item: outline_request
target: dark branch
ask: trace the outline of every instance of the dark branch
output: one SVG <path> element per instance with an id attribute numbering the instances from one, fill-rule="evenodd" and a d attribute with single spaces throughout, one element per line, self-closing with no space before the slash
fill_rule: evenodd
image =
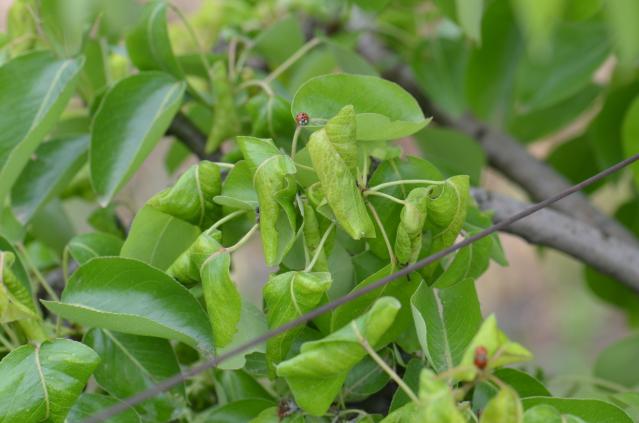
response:
<path id="1" fill-rule="evenodd" d="M 198 129 L 193 122 L 180 112 L 174 117 L 174 118 L 167 132 L 168 135 L 173 135 L 198 157 L 201 160 L 219 161 L 221 157 L 221 152 L 217 151 L 211 154 L 205 153 L 205 148 L 207 140 L 207 136 Z"/>

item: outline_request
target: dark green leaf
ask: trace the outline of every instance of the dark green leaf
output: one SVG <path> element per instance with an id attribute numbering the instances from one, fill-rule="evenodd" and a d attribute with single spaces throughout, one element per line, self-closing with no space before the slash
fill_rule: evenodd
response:
<path id="1" fill-rule="evenodd" d="M 213 338 L 206 314 L 195 298 L 181 285 L 161 271 L 137 260 L 113 257 L 93 259 L 82 266 L 74 273 L 63 292 L 60 302 L 50 301 L 43 301 L 47 308 L 64 318 L 89 326 L 121 331 L 132 334 L 179 340 L 189 345 L 209 352 L 213 352 Z"/>
<path id="2" fill-rule="evenodd" d="M 0 203 L 4 200 L 14 182 L 46 134 L 52 129 L 73 93 L 75 83 L 83 63 L 83 59 L 57 60 L 49 52 L 36 52 L 18 57 L 0 67 L 0 181 Z"/>
<path id="3" fill-rule="evenodd" d="M 639 383 L 639 370 L 636 365 L 636 360 L 639 353 L 639 335 L 631 335 L 610 345 L 603 350 L 598 357 L 593 370 L 594 375 L 598 378 L 605 379 L 630 388 L 636 387 Z"/>
<path id="4" fill-rule="evenodd" d="M 262 399 L 253 398 L 248 400 L 242 400 L 215 407 L 200 414 L 194 419 L 194 423 L 243 423 L 247 422 L 264 410 L 274 406 L 274 402 Z"/>
<path id="5" fill-rule="evenodd" d="M 105 95 L 93 120 L 90 151 L 90 163 L 92 184 L 103 206 L 108 204 L 116 193 L 136 171 L 163 135 L 180 105 L 185 83 L 177 81 L 167 74 L 159 72 L 144 72 L 126 78 L 116 83 Z"/>
<path id="6" fill-rule="evenodd" d="M 525 372 L 511 368 L 503 368 L 495 370 L 494 374 L 501 380 L 512 387 L 516 391 L 520 398 L 524 398 L 534 396 L 551 396 L 551 394 L 548 390 L 539 380 Z"/>
<path id="7" fill-rule="evenodd" d="M 113 235 L 105 233 L 87 233 L 78 235 L 71 239 L 67 247 L 70 254 L 77 263 L 81 265 L 93 258 L 103 256 L 118 256 L 122 247 L 123 243 L 121 239 Z"/>
<path id="8" fill-rule="evenodd" d="M 63 339 L 57 339 L 52 341 L 47 341 L 36 347 L 29 345 L 21 346 L 4 357 L 0 363 L 0 418 L 8 422 L 35 422 L 46 421 L 54 423 L 63 423 L 71 407 L 82 391 L 89 377 L 99 362 L 99 358 L 94 351 L 80 343 Z"/>
<path id="9" fill-rule="evenodd" d="M 523 405 L 525 410 L 540 404 L 547 404 L 553 406 L 562 413 L 573 415 L 582 419 L 587 423 L 631 423 L 632 419 L 622 410 L 616 406 L 610 403 L 598 400 L 588 399 L 576 399 L 543 397 L 531 397 L 522 400 Z"/>
<path id="10" fill-rule="evenodd" d="M 222 193 L 214 198 L 215 202 L 226 207 L 243 209 L 248 210 L 256 210 L 258 203 L 257 194 L 253 188 L 252 175 L 248 164 L 245 160 L 236 163 L 227 176 L 222 187 Z"/>
<path id="11" fill-rule="evenodd" d="M 60 193 L 86 161 L 86 153 L 88 149 L 89 141 L 88 134 L 75 137 L 50 141 L 40 145 L 35 154 L 35 158 L 26 165 L 13 187 L 11 193 L 11 203 L 17 218 L 22 222 L 28 222 L 41 206 Z"/>
<path id="12" fill-rule="evenodd" d="M 66 419 L 66 423 L 82 423 L 88 418 L 107 408 L 118 405 L 120 401 L 114 398 L 105 395 L 90 393 L 83 393 L 73 405 Z M 140 423 L 140 418 L 133 409 L 130 408 L 104 421 L 106 423 Z"/>
<path id="13" fill-rule="evenodd" d="M 48 0 L 40 4 L 39 13 L 42 29 L 51 45 L 59 55 L 66 57 L 70 57 L 79 53 L 82 48 L 83 38 L 90 29 L 96 15 L 98 3 L 94 0 Z"/>
<path id="14" fill-rule="evenodd" d="M 269 400 L 273 399 L 271 395 L 265 389 L 260 383 L 249 374 L 243 370 L 225 370 L 220 372 L 217 378 L 224 392 L 225 397 L 228 402 L 233 402 L 241 400 L 256 398 L 260 399 Z"/>
<path id="15" fill-rule="evenodd" d="M 366 357 L 360 362 L 349 372 L 344 384 L 342 391 L 342 395 L 345 401 L 350 402 L 355 402 L 362 401 L 383 388 L 388 382 L 390 378 L 388 374 L 370 357 Z M 383 359 L 392 369 L 394 366 L 392 355 L 388 349 L 379 354 Z"/>
<path id="16" fill-rule="evenodd" d="M 625 157 L 630 157 L 639 153 L 639 97 L 636 97 L 626 112 L 624 118 L 622 129 L 622 138 Z M 638 171 L 635 165 L 632 169 L 634 173 L 635 185 L 639 186 L 639 169 Z"/>

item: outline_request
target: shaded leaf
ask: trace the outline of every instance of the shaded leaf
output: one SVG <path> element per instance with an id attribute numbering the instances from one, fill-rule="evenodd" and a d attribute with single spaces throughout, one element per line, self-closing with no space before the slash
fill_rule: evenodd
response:
<path id="1" fill-rule="evenodd" d="M 621 409 L 610 403 L 599 400 L 587 399 L 574 399 L 546 397 L 531 397 L 522 400 L 523 406 L 526 410 L 540 404 L 547 404 L 552 406 L 562 413 L 573 415 L 582 419 L 587 423 L 631 423 L 632 419 Z"/>
<path id="2" fill-rule="evenodd" d="M 66 423 L 81 423 L 91 416 L 107 408 L 118 405 L 120 401 L 114 398 L 104 395 L 92 393 L 83 393 L 73 405 L 66 419 Z M 140 418 L 133 409 L 129 408 L 115 416 L 105 420 L 105 423 L 140 423 Z"/>
<path id="3" fill-rule="evenodd" d="M 105 233 L 86 233 L 78 235 L 71 239 L 67 247 L 70 254 L 77 263 L 81 265 L 93 258 L 103 256 L 118 256 L 124 241 L 113 235 Z"/>

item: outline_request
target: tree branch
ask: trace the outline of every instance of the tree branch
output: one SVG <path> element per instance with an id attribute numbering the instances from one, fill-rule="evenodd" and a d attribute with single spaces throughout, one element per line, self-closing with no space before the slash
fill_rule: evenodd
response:
<path id="1" fill-rule="evenodd" d="M 540 211 L 507 227 L 505 231 L 518 236 L 533 244 L 550 247 L 567 254 L 605 274 L 614 278 L 626 286 L 639 293 L 639 249 L 629 248 L 627 244 L 582 221 L 572 218 L 549 208 Z M 472 188 L 472 194 L 481 209 L 494 211 L 493 220 L 499 222 L 526 208 L 530 205 L 497 193 L 490 192 L 480 188 Z"/>
<path id="2" fill-rule="evenodd" d="M 221 157 L 221 153 L 219 150 L 211 154 L 205 153 L 205 148 L 207 140 L 207 136 L 199 130 L 191 120 L 179 111 L 174 118 L 167 132 L 168 135 L 173 135 L 198 157 L 201 160 L 220 161 Z"/>

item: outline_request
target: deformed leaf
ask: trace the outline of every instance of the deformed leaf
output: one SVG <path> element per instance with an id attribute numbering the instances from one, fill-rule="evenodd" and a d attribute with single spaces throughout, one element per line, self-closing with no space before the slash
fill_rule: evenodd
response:
<path id="1" fill-rule="evenodd" d="M 219 206 L 213 202 L 213 198 L 221 193 L 221 176 L 219 167 L 214 163 L 202 160 L 199 164 L 191 166 L 187 171 L 183 173 L 173 187 L 168 188 L 152 197 L 146 204 L 160 211 L 190 223 L 204 230 L 220 217 Z"/>
<path id="2" fill-rule="evenodd" d="M 232 341 L 237 332 L 242 310 L 242 300 L 235 284 L 230 277 L 230 268 L 231 260 L 230 253 L 220 246 L 201 264 L 200 274 L 207 310 L 215 341 L 218 347 L 224 347 Z"/>
<path id="3" fill-rule="evenodd" d="M 15 255 L 11 252 L 0 252 L 0 323 L 6 323 L 18 320 L 29 319 L 41 319 L 36 307 L 33 298 L 29 289 L 23 284 L 20 281 L 12 269 L 15 261 Z"/>
<path id="4" fill-rule="evenodd" d="M 430 191 L 427 188 L 422 187 L 411 190 L 404 201 L 404 205 L 400 214 L 400 223 L 397 230 L 394 247 L 394 252 L 399 263 L 404 264 L 414 263 L 417 259 L 422 246 L 422 233 L 427 214 L 427 206 Z"/>
<path id="5" fill-rule="evenodd" d="M 368 312 L 337 331 L 320 340 L 304 343 L 298 355 L 277 365 L 277 375 L 285 378 L 298 404 L 309 414 L 320 416 L 326 412 L 339 391 L 350 369 L 366 356 L 366 352 L 360 343 L 355 328 L 359 333 L 371 346 L 375 346 L 392 324 L 401 305 L 398 300 L 388 297 L 379 299 Z"/>
<path id="6" fill-rule="evenodd" d="M 487 351 L 487 369 L 493 369 L 511 364 L 528 361 L 532 359 L 532 355 L 529 351 L 519 344 L 509 340 L 504 332 L 498 327 L 496 319 L 494 315 L 490 315 L 483 323 L 471 342 L 466 349 L 459 365 L 468 369 L 458 373 L 460 380 L 473 380 L 478 371 L 474 365 L 475 350 L 479 347 L 484 347 Z"/>
<path id="7" fill-rule="evenodd" d="M 252 172 L 247 161 L 243 160 L 236 163 L 227 176 L 222 186 L 221 194 L 214 197 L 215 202 L 223 206 L 235 209 L 254 210 L 258 207 L 257 195 L 253 187 L 252 176 Z"/>
<path id="8" fill-rule="evenodd" d="M 489 401 L 483 411 L 480 418 L 480 423 L 523 423 L 523 408 L 520 400 L 516 392 L 512 388 L 504 386 L 500 389 L 496 396 Z"/>
<path id="9" fill-rule="evenodd" d="M 293 116 L 301 112 L 307 112 L 311 119 L 323 119 L 327 120 L 338 114 L 341 108 L 352 104 L 357 114 L 357 139 L 366 141 L 391 140 L 411 135 L 425 126 L 428 122 L 417 102 L 412 96 L 397 84 L 374 76 L 343 74 L 329 74 L 312 78 L 298 89 L 293 100 L 291 109 Z"/>
<path id="10" fill-rule="evenodd" d="M 357 177 L 358 151 L 356 139 L 356 116 L 354 107 L 351 105 L 346 105 L 333 117 L 327 122 L 324 128 L 330 142 L 351 172 L 354 177 Z"/>
<path id="11" fill-rule="evenodd" d="M 0 181 L 0 205 L 3 203 L 14 182 L 46 134 L 52 129 L 73 93 L 75 84 L 83 64 L 83 58 L 64 60 L 55 59 L 50 52 L 34 52 L 14 58 L 0 67 Z"/>
<path id="12" fill-rule="evenodd" d="M 211 234 L 209 231 L 204 231 L 193 243 L 189 248 L 180 255 L 172 265 L 168 268 L 167 273 L 182 283 L 187 285 L 197 283 L 201 281 L 200 269 L 207 258 L 216 252 L 221 248 L 220 242 L 221 238 L 221 234 L 218 230 Z"/>
<path id="13" fill-rule="evenodd" d="M 89 377 L 99 362 L 99 356 L 88 347 L 80 343 L 64 339 L 57 339 L 52 341 L 46 341 L 38 346 L 24 345 L 14 350 L 4 357 L 0 363 L 0 419 L 9 422 L 36 422 L 45 421 L 55 423 L 63 423 L 71 407 L 82 391 Z"/>
<path id="14" fill-rule="evenodd" d="M 271 266 L 279 264 L 283 258 L 292 246 L 297 234 L 297 215 L 294 204 L 294 198 L 297 191 L 297 185 L 292 175 L 296 172 L 295 164 L 290 157 L 279 152 L 271 140 L 248 137 L 237 137 L 238 143 L 243 154 L 253 172 L 253 183 L 259 200 L 259 218 L 260 232 L 266 263 Z"/>
<path id="15" fill-rule="evenodd" d="M 290 321 L 315 308 L 322 299 L 330 286 L 332 281 L 330 272 L 302 272 L 292 271 L 271 277 L 264 287 L 264 299 L 266 306 L 266 311 L 269 327 L 274 329 Z M 266 352 L 267 362 L 274 376 L 275 365 L 285 359 L 295 339 L 303 328 L 299 327 L 287 331 L 267 341 Z"/>
<path id="16" fill-rule="evenodd" d="M 213 352 L 213 339 L 210 326 L 205 312 L 195 298 L 181 285 L 163 272 L 140 261 L 121 257 L 94 258 L 75 271 L 62 294 L 61 301 L 42 301 L 50 310 L 64 318 L 84 325 L 119 331 L 136 335 L 151 336 L 178 340 L 207 352 Z"/>
<path id="17" fill-rule="evenodd" d="M 328 271 L 328 255 L 327 251 L 330 251 L 325 242 L 321 252 L 316 250 L 320 247 L 321 239 L 324 235 L 324 231 L 329 230 L 326 226 L 321 224 L 327 220 L 316 213 L 314 208 L 308 199 L 306 198 L 301 201 L 303 201 L 304 217 L 303 228 L 304 242 L 311 258 L 316 254 L 319 254 L 317 259 L 311 271 Z"/>
<path id="18" fill-rule="evenodd" d="M 180 105 L 185 86 L 185 82 L 179 82 L 169 75 L 161 72 L 144 72 L 124 78 L 117 82 L 105 95 L 94 117 L 91 130 L 90 167 L 92 184 L 102 205 L 108 204 L 116 193 L 136 171 L 164 134 Z"/>
<path id="19" fill-rule="evenodd" d="M 84 337 L 83 342 L 94 350 L 100 357 L 100 362 L 94 373 L 94 377 L 100 386 L 116 398 L 124 399 L 151 387 L 165 379 L 180 373 L 180 368 L 170 342 L 161 338 L 132 335 L 94 328 L 87 332 Z M 162 393 L 140 404 L 135 407 L 139 414 L 149 421 L 166 421 L 170 420 L 173 410 L 178 407 L 180 401 L 179 397 L 184 394 L 184 385 L 179 385 L 168 393 Z"/>
<path id="20" fill-rule="evenodd" d="M 307 147 L 315 170 L 319 179 L 322 190 L 337 221 L 350 236 L 355 239 L 360 239 L 364 237 L 375 238 L 375 229 L 366 209 L 362 196 L 357 186 L 356 179 L 329 139 L 325 128 L 311 134 Z"/>

